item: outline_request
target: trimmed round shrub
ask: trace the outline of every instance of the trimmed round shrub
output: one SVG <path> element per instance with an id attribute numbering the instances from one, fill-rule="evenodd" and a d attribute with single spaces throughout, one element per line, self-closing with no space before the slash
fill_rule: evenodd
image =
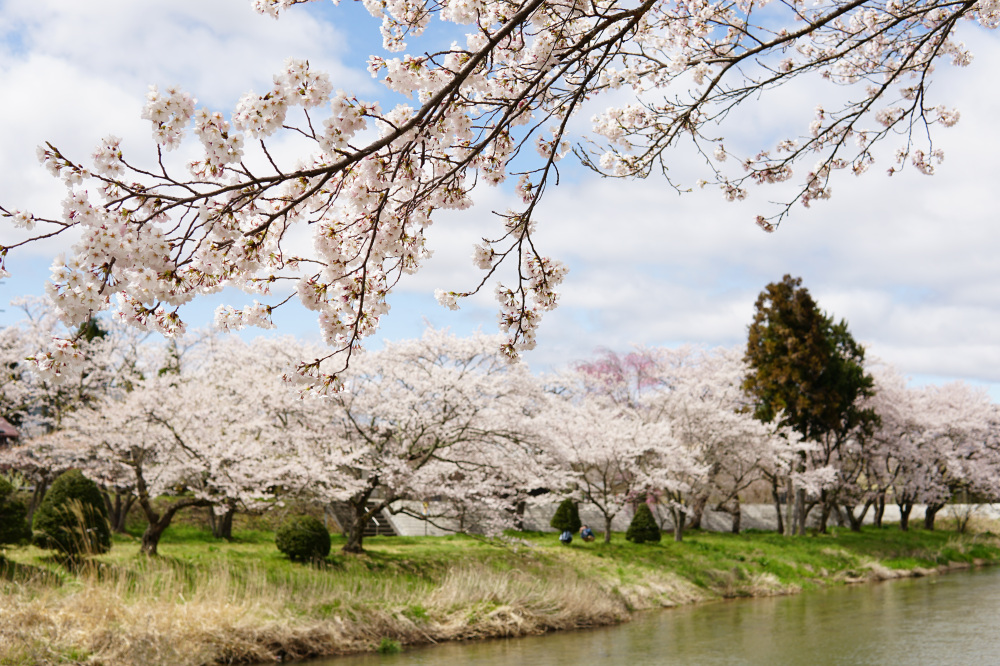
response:
<path id="1" fill-rule="evenodd" d="M 657 542 L 661 541 L 661 532 L 649 507 L 644 501 L 637 508 L 626 533 L 626 539 L 634 543 Z"/>
<path id="2" fill-rule="evenodd" d="M 27 509 L 24 504 L 13 497 L 14 487 L 6 479 L 0 478 L 0 548 L 5 544 L 16 544 L 27 542 L 31 536 L 31 531 L 26 521 Z"/>
<path id="3" fill-rule="evenodd" d="M 550 526 L 560 532 L 568 531 L 575 535 L 580 529 L 582 525 L 577 505 L 572 499 L 566 498 L 560 504 L 550 522 Z"/>
<path id="4" fill-rule="evenodd" d="M 311 516 L 297 516 L 289 519 L 282 524 L 276 532 L 275 541 L 277 548 L 290 559 L 294 561 L 305 561 L 324 558 L 330 553 L 331 543 L 329 531 L 321 521 Z"/>
<path id="5" fill-rule="evenodd" d="M 104 553 L 110 549 L 111 543 L 106 507 L 97 485 L 77 470 L 70 470 L 59 476 L 51 485 L 33 518 L 34 542 L 38 547 L 55 550 L 65 555 L 74 556 Z"/>

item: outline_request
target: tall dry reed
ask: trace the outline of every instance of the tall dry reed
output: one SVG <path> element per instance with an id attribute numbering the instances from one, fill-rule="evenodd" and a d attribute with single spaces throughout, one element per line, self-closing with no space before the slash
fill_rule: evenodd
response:
<path id="1" fill-rule="evenodd" d="M 550 630 L 599 625 L 626 619 L 628 613 L 621 599 L 571 573 L 542 577 L 516 571 L 497 571 L 485 565 L 460 565 L 445 571 L 439 584 L 414 576 L 387 575 L 358 568 L 343 571 L 307 568 L 284 571 L 269 570 L 258 564 L 217 560 L 201 566 L 165 558 L 139 559 L 120 564 L 87 562 L 80 565 L 72 582 L 57 585 L 52 574 L 39 570 L 3 582 L 0 597 L 0 663 L 49 664 L 94 661 L 111 666 L 168 664 L 182 666 L 218 663 L 262 662 L 370 649 L 386 636 L 407 644 L 466 638 L 523 635 Z"/>

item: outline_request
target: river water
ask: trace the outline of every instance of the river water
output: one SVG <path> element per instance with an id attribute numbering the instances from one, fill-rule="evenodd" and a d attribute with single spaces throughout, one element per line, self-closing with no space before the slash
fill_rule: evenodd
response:
<path id="1" fill-rule="evenodd" d="M 639 665 L 732 666 L 962 665 L 1000 664 L 1000 567 L 983 570 L 814 591 L 792 596 L 720 602 L 644 613 L 631 622 L 619 626 L 517 639 L 445 644 L 423 648 L 410 648 L 398 655 L 362 655 L 309 662 L 311 666 L 393 666 L 425 665 L 442 666 L 576 666 L 592 664 Z"/>

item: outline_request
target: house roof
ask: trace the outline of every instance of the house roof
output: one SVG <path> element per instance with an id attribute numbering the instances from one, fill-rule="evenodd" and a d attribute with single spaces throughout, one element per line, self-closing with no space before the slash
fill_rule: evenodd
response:
<path id="1" fill-rule="evenodd" d="M 0 438 L 10 439 L 19 437 L 19 432 L 4 418 L 0 417 Z"/>

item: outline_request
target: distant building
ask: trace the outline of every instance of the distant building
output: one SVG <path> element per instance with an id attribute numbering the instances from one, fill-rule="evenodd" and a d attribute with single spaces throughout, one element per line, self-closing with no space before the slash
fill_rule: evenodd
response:
<path id="1" fill-rule="evenodd" d="M 16 444 L 19 438 L 19 432 L 4 418 L 0 417 L 0 447 L 10 446 Z"/>

